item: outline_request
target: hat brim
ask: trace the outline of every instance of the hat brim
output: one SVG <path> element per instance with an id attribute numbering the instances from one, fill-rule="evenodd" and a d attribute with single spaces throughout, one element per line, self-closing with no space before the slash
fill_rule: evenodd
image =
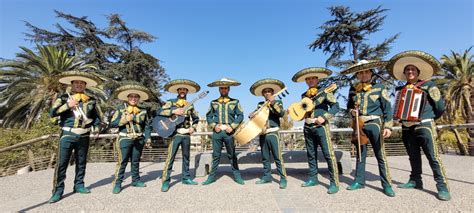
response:
<path id="1" fill-rule="evenodd" d="M 114 93 L 115 97 L 116 97 L 121 100 L 127 101 L 130 94 L 137 94 L 140 96 L 140 100 L 138 101 L 143 101 L 148 100 L 151 96 L 152 95 L 149 89 L 141 85 L 134 83 L 130 83 L 132 84 L 127 84 L 120 87 L 116 89 Z"/>
<path id="2" fill-rule="evenodd" d="M 171 93 L 175 93 L 175 94 L 179 93 L 176 91 L 180 88 L 184 88 L 188 89 L 188 94 L 190 94 L 198 92 L 200 90 L 200 86 L 195 82 L 190 80 L 184 79 L 178 79 L 169 82 L 164 86 L 165 90 Z"/>
<path id="3" fill-rule="evenodd" d="M 86 83 L 86 87 L 94 87 L 98 85 L 98 82 L 93 79 L 87 77 L 81 76 L 64 76 L 59 78 L 59 82 L 65 84 L 69 85 L 72 84 L 72 81 L 82 81 Z"/>
<path id="4" fill-rule="evenodd" d="M 131 94 L 138 94 L 140 97 L 140 101 L 144 101 L 149 99 L 149 94 L 146 92 L 141 90 L 135 89 L 130 89 L 126 90 L 118 92 L 117 97 L 119 99 L 124 101 L 128 101 L 128 96 Z"/>
<path id="5" fill-rule="evenodd" d="M 277 85 L 273 84 L 263 84 L 261 85 L 256 87 L 252 93 L 256 96 L 263 96 L 263 95 L 262 91 L 267 88 L 271 88 L 275 94 L 276 93 L 283 89 L 283 88 Z"/>
<path id="6" fill-rule="evenodd" d="M 258 96 L 263 96 L 262 91 L 263 90 L 267 88 L 269 88 L 273 90 L 274 94 L 282 90 L 285 86 L 285 85 L 282 81 L 275 79 L 263 79 L 256 82 L 250 87 L 250 91 L 253 95 Z"/>
<path id="7" fill-rule="evenodd" d="M 293 76 L 292 81 L 297 82 L 304 82 L 306 78 L 311 77 L 316 77 L 319 79 L 327 78 L 328 76 L 332 74 L 332 71 L 328 70 L 330 69 L 315 67 L 317 68 L 307 68 L 302 70 L 298 72 Z"/>
<path id="8" fill-rule="evenodd" d="M 412 65 L 418 68 L 419 71 L 419 75 L 418 79 L 422 80 L 426 80 L 432 77 L 433 75 L 438 73 L 441 68 L 439 61 L 431 55 L 427 53 L 420 51 L 407 51 L 398 54 L 393 57 L 392 58 L 387 65 L 387 69 L 392 77 L 398 80 L 407 81 L 405 74 L 404 75 L 404 70 L 407 65 Z"/>
<path id="9" fill-rule="evenodd" d="M 175 94 L 179 93 L 176 91 L 180 88 L 186 88 L 188 90 L 188 94 L 196 93 L 198 90 L 194 87 L 189 85 L 183 84 L 179 84 L 175 85 L 168 87 L 167 91 L 171 93 L 177 93 Z"/>
<path id="10" fill-rule="evenodd" d="M 207 85 L 209 87 L 223 87 L 238 86 L 242 84 L 240 82 L 236 82 L 222 81 L 216 81 L 214 82 L 213 82 Z"/>
<path id="11" fill-rule="evenodd" d="M 432 66 L 428 63 L 422 59 L 415 57 L 405 57 L 398 60 L 394 63 L 393 68 L 392 76 L 396 79 L 405 81 L 407 80 L 405 75 L 404 72 L 405 67 L 409 65 L 412 65 L 418 68 L 419 72 L 419 77 L 417 77 L 421 80 L 424 80 L 429 78 L 433 76 L 434 70 Z"/>
<path id="12" fill-rule="evenodd" d="M 384 67 L 389 63 L 385 61 L 371 61 L 371 62 L 363 64 L 355 65 L 350 66 L 348 69 L 341 71 L 341 73 L 342 75 L 355 74 L 362 71 L 367 70 L 369 70 Z"/>

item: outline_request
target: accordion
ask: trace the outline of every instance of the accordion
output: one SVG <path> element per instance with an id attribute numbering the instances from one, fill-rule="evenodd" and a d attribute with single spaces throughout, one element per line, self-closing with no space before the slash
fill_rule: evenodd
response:
<path id="1" fill-rule="evenodd" d="M 427 99 L 426 100 L 426 95 L 421 89 L 417 88 L 407 88 L 405 87 L 396 94 L 396 99 L 394 107 L 394 115 L 392 119 L 402 121 L 409 121 L 413 122 L 420 121 L 420 116 L 424 108 L 425 103 Z"/>

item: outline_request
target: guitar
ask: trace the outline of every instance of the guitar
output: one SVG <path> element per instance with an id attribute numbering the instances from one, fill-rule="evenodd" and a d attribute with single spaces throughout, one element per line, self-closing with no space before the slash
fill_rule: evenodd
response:
<path id="1" fill-rule="evenodd" d="M 185 120 L 185 116 L 183 115 L 179 116 L 175 115 L 173 115 L 169 117 L 165 116 L 157 116 L 153 118 L 152 122 L 152 126 L 153 128 L 157 133 L 160 137 L 166 138 L 172 135 L 175 131 L 177 126 L 184 122 Z M 184 112 L 186 113 L 187 111 L 192 105 L 193 104 L 200 99 L 204 98 L 209 92 L 210 91 L 204 91 L 197 97 L 193 99 L 193 100 L 183 107 Z M 179 107 L 172 107 L 171 110 L 175 110 Z"/>
<path id="2" fill-rule="evenodd" d="M 314 97 L 310 98 L 306 97 L 301 100 L 302 101 L 291 104 L 287 111 L 292 119 L 292 120 L 299 121 L 303 120 L 305 118 L 307 113 L 312 111 L 316 105 L 321 104 L 312 102 L 317 99 L 324 94 L 330 93 L 336 89 L 337 89 L 337 85 L 336 84 L 332 84 L 326 88 L 322 91 L 318 92 Z"/>
<path id="3" fill-rule="evenodd" d="M 269 114 L 269 105 L 270 101 L 266 101 L 253 113 L 253 117 L 240 126 L 235 132 L 233 136 L 241 145 L 246 144 L 259 135 L 263 131 L 268 120 Z M 280 100 L 288 94 L 289 94 L 286 87 L 281 90 L 273 95 L 273 97 L 278 97 Z"/>

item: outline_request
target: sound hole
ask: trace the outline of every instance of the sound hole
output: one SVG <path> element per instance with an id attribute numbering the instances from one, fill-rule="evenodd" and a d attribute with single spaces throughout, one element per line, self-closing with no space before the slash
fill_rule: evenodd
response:
<path id="1" fill-rule="evenodd" d="M 303 109 L 306 109 L 307 108 L 307 104 L 302 104 Z"/>

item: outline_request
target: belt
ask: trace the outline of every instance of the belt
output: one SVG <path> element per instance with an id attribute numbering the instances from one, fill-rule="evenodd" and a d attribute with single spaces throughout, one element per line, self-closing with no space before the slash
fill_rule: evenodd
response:
<path id="1" fill-rule="evenodd" d="M 434 119 L 430 119 L 432 118 L 428 119 L 424 119 L 418 122 L 416 121 L 417 122 L 409 121 L 402 121 L 402 126 L 409 127 L 416 125 L 418 125 L 424 123 L 428 123 L 434 121 Z"/>
<path id="2" fill-rule="evenodd" d="M 64 131 L 70 132 L 81 135 L 89 132 L 90 130 L 89 128 L 85 129 L 86 128 L 77 128 L 65 127 L 60 128 Z"/>
<path id="3" fill-rule="evenodd" d="M 121 132 L 120 131 L 119 136 L 123 136 L 128 137 L 133 139 L 136 138 L 140 137 L 144 134 L 142 133 L 134 133 L 136 134 L 132 133 L 127 133 Z"/>
<path id="4" fill-rule="evenodd" d="M 373 115 L 369 115 L 367 116 L 359 116 L 360 119 L 365 122 L 373 120 L 381 118 L 379 117 L 381 116 Z"/>
<path id="5" fill-rule="evenodd" d="M 177 131 L 177 133 L 182 134 L 189 134 L 190 130 L 189 132 L 189 129 L 185 128 L 179 128 L 175 131 Z"/>
<path id="6" fill-rule="evenodd" d="M 226 129 L 230 127 L 230 125 L 226 124 L 221 124 L 220 129 L 222 130 L 220 131 L 225 131 Z"/>
<path id="7" fill-rule="evenodd" d="M 276 132 L 279 131 L 279 127 L 272 127 L 274 128 L 269 128 L 264 131 L 263 134 L 267 134 L 272 132 Z"/>

